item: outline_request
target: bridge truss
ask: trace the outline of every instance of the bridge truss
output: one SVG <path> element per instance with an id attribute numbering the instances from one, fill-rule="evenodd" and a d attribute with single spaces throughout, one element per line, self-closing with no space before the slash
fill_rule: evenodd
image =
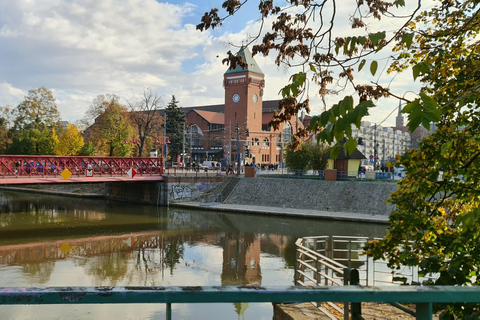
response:
<path id="1" fill-rule="evenodd" d="M 90 176 L 127 176 L 130 169 L 134 169 L 137 175 L 161 175 L 164 173 L 163 158 L 158 158 L 148 157 L 143 158 L 125 157 L 99 157 L 77 156 L 40 156 L 18 155 L 0 155 L 0 178 L 29 177 L 58 177 L 67 168 L 73 176 L 81 177 Z"/>

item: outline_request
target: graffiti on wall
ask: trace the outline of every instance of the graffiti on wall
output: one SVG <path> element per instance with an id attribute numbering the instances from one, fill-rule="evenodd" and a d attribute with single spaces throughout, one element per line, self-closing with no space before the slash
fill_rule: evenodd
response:
<path id="1" fill-rule="evenodd" d="M 202 182 L 197 185 L 197 190 L 204 192 L 214 188 L 215 187 L 215 183 L 211 182 Z"/>
<path id="2" fill-rule="evenodd" d="M 192 190 L 186 185 L 174 185 L 173 187 L 172 185 L 171 197 L 174 199 L 191 198 L 192 196 Z"/>

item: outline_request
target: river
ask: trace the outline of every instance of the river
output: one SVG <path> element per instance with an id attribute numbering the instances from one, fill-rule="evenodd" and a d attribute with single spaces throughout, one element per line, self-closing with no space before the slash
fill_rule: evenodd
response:
<path id="1" fill-rule="evenodd" d="M 0 286 L 10 287 L 89 286 L 152 286 L 293 285 L 295 241 L 298 237 L 324 235 L 381 236 L 385 235 L 385 225 L 278 217 L 201 210 L 147 206 L 101 200 L 0 190 Z M 0 306 L 1 319 L 165 319 L 165 305 L 145 304 L 106 305 L 44 305 Z M 272 305 L 268 303 L 226 303 L 222 304 L 172 304 L 172 319 L 272 319 Z"/>

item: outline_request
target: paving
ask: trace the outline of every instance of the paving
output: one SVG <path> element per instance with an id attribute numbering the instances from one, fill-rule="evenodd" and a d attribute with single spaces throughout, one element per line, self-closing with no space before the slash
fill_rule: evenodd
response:
<path id="1" fill-rule="evenodd" d="M 170 206 L 175 206 L 192 208 L 213 210 L 217 211 L 240 212 L 252 214 L 258 214 L 282 216 L 288 216 L 302 218 L 311 218 L 335 220 L 364 222 L 373 223 L 388 223 L 388 215 L 371 215 L 359 213 L 338 212 L 326 211 L 321 211 L 308 209 L 273 207 L 269 207 L 254 205 L 227 204 L 219 203 L 202 203 L 198 202 L 187 202 L 171 203 Z"/>

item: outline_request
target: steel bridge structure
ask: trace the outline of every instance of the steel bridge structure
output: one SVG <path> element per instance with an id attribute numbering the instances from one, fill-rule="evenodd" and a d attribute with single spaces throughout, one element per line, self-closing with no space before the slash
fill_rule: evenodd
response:
<path id="1" fill-rule="evenodd" d="M 119 177 L 132 175 L 147 176 L 160 176 L 164 174 L 164 163 L 163 158 L 149 157 L 126 157 L 70 156 L 42 156 L 20 155 L 0 155 L 0 179 L 25 178 L 50 178 L 61 177 L 65 178 L 66 169 L 68 169 L 69 176 L 76 177 Z"/>

